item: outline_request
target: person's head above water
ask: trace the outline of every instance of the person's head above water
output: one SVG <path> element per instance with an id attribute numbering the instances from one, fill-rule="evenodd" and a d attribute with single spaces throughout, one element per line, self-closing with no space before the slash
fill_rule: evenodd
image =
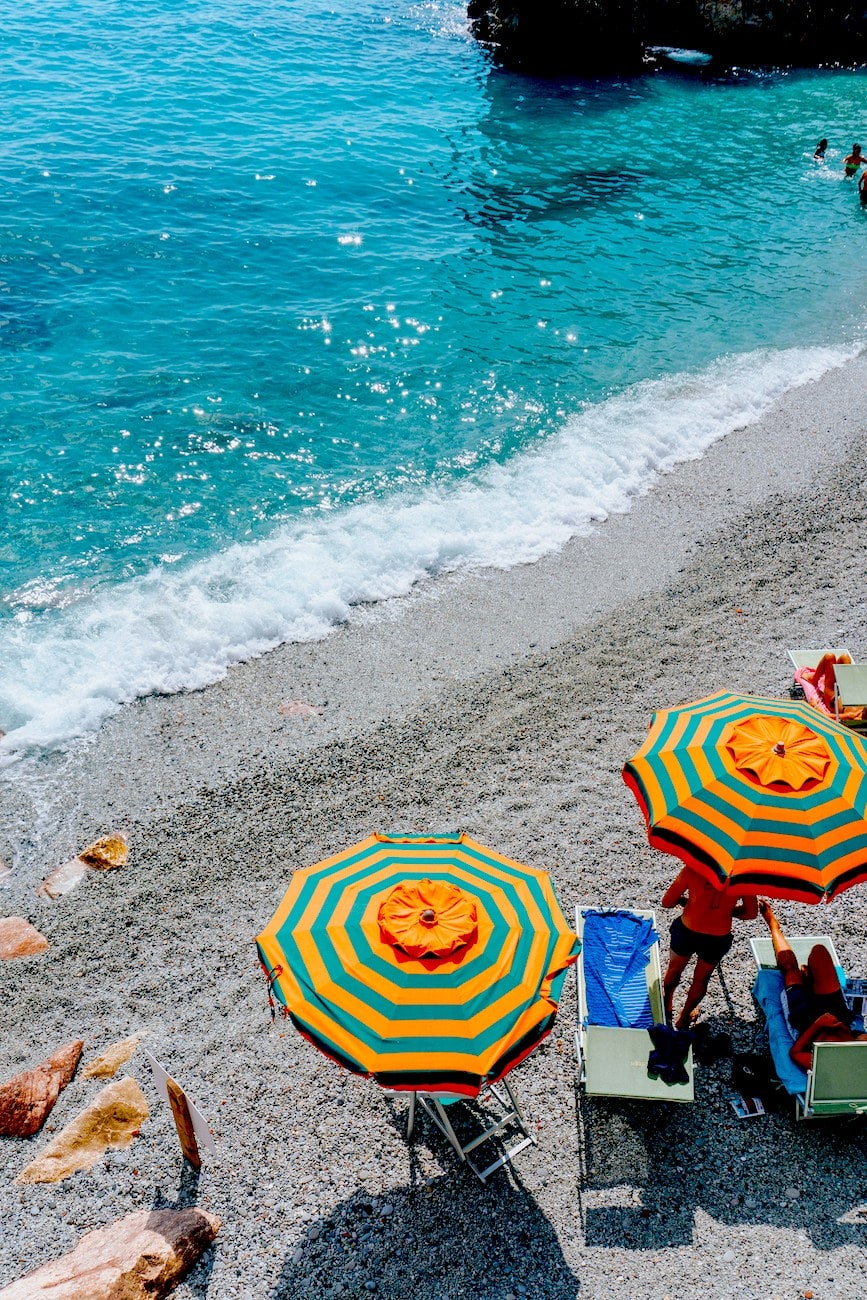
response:
<path id="1" fill-rule="evenodd" d="M 853 155 L 857 155 L 861 153 L 861 147 L 859 143 L 854 143 L 852 149 Z"/>
<path id="2" fill-rule="evenodd" d="M 828 139 L 824 138 L 819 141 L 817 148 L 819 150 L 823 150 L 827 149 L 828 143 Z"/>

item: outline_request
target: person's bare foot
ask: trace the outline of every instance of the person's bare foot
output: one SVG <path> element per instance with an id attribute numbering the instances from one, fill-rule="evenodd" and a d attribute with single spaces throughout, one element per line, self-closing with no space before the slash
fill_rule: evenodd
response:
<path id="1" fill-rule="evenodd" d="M 700 1008 L 696 1007 L 691 1010 L 688 1016 L 684 1017 L 683 1012 L 678 1018 L 675 1024 L 676 1030 L 693 1030 L 700 1017 Z"/>
<path id="2" fill-rule="evenodd" d="M 761 915 L 765 922 L 769 924 L 769 918 L 774 916 L 770 903 L 767 899 L 760 898 L 758 901 L 758 908 Z"/>

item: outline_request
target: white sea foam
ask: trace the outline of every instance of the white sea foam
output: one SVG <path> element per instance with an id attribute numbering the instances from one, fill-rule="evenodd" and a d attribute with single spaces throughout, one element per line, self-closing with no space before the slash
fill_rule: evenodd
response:
<path id="1" fill-rule="evenodd" d="M 631 501 L 679 461 L 700 456 L 714 440 L 758 419 L 788 389 L 819 377 L 854 354 L 841 349 L 819 348 L 757 353 L 722 360 L 698 375 L 682 375 L 640 384 L 581 413 L 544 444 L 464 480 L 360 504 L 339 512 L 311 514 L 255 544 L 235 546 L 200 563 L 158 568 L 148 575 L 38 614 L 26 611 L 0 626 L 0 721 L 10 732 L 0 743 L 0 764 L 7 766 L 22 754 L 64 744 L 91 731 L 122 704 L 142 695 L 202 687 L 222 677 L 229 665 L 258 655 L 283 642 L 318 639 L 349 615 L 352 604 L 402 596 L 421 580 L 456 568 L 508 567 L 537 560 L 613 512 L 628 511 Z"/>

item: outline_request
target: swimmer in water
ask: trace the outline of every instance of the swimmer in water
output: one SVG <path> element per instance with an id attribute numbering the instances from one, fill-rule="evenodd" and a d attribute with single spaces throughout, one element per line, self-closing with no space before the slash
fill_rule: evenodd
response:
<path id="1" fill-rule="evenodd" d="M 844 159 L 844 164 L 845 176 L 852 179 L 865 160 L 862 153 L 860 144 L 854 143 L 852 149 L 852 153 Z"/>
<path id="2" fill-rule="evenodd" d="M 824 161 L 825 157 L 825 153 L 828 146 L 828 140 L 824 138 L 819 141 L 819 142 L 814 152 L 813 158 L 819 161 Z"/>
<path id="3" fill-rule="evenodd" d="M 859 196 L 862 207 L 867 207 L 867 170 L 861 173 L 858 183 Z"/>

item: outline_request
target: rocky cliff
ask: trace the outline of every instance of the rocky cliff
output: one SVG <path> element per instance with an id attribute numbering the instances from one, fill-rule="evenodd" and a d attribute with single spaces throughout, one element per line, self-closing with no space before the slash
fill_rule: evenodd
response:
<path id="1" fill-rule="evenodd" d="M 851 65 L 867 61 L 867 18 L 858 0 L 469 0 L 468 11 L 476 38 L 488 45 L 499 62 L 514 69 L 542 75 L 603 75 L 635 73 L 642 68 L 645 49 L 654 45 L 689 46 L 712 53 L 715 67 L 777 65 L 814 66 L 837 63 Z"/>

